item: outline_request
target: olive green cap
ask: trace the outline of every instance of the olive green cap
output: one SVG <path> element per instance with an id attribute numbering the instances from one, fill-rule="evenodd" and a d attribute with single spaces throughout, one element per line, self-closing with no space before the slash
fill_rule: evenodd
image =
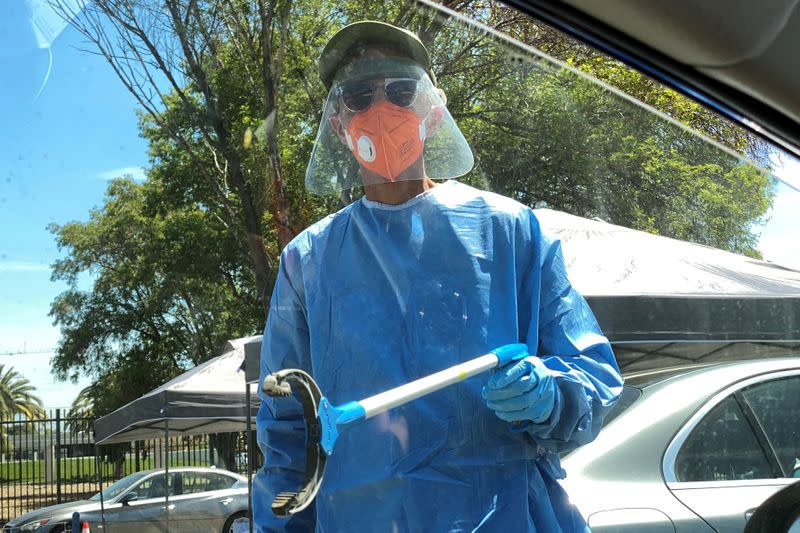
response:
<path id="1" fill-rule="evenodd" d="M 319 63 L 319 69 L 320 77 L 326 88 L 330 89 L 334 78 L 343 60 L 347 59 L 353 49 L 364 46 L 375 45 L 389 47 L 399 55 L 412 60 L 420 65 L 424 69 L 435 85 L 435 78 L 431 69 L 431 63 L 429 53 L 417 35 L 408 30 L 385 23 L 376 21 L 360 21 L 344 27 L 331 38 L 323 50 Z"/>

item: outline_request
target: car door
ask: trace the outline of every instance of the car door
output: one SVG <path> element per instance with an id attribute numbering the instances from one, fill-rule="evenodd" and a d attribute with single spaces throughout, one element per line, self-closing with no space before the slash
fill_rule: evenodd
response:
<path id="1" fill-rule="evenodd" d="M 800 476 L 800 433 L 797 428 L 800 417 L 800 377 L 794 371 L 775 375 L 763 376 L 746 381 L 712 401 L 699 419 L 690 423 L 691 429 L 673 454 L 672 468 L 665 471 L 668 486 L 676 497 L 718 531 L 742 531 L 750 514 L 769 496 L 796 480 L 791 476 Z"/>
<path id="2" fill-rule="evenodd" d="M 145 479 L 125 494 L 136 493 L 137 499 L 105 513 L 107 532 L 112 533 L 162 533 L 168 531 L 166 523 L 166 499 L 165 476 L 162 472 Z M 174 478 L 172 473 L 169 478 Z M 170 526 L 169 531 L 174 530 Z"/>
<path id="3" fill-rule="evenodd" d="M 231 476 L 217 472 L 189 471 L 182 473 L 182 494 L 174 498 L 175 505 L 174 514 L 179 516 L 177 528 L 182 533 L 192 533 L 217 532 L 221 530 L 227 518 L 236 512 L 242 510 L 242 501 L 246 511 L 246 492 L 242 494 L 232 494 L 231 487 L 239 480 Z"/>

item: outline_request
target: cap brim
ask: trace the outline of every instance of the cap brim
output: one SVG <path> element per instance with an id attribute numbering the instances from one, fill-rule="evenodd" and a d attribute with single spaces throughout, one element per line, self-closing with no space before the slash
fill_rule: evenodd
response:
<path id="1" fill-rule="evenodd" d="M 333 36 L 323 50 L 319 64 L 320 77 L 327 89 L 330 89 L 332 81 L 343 60 L 349 56 L 354 48 L 366 46 L 380 46 L 390 49 L 399 56 L 413 60 L 430 74 L 430 57 L 425 47 L 414 34 L 406 30 L 384 23 L 376 21 L 362 21 L 348 25 Z"/>

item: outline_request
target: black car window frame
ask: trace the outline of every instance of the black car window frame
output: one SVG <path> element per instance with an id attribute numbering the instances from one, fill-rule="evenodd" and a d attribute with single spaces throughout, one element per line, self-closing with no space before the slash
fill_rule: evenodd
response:
<path id="1" fill-rule="evenodd" d="M 709 413 L 718 405 L 727 398 L 732 397 L 736 399 L 736 395 L 740 394 L 740 399 L 736 400 L 740 407 L 744 411 L 746 419 L 748 410 L 752 414 L 752 410 L 748 405 L 743 409 L 741 405 L 744 401 L 741 397 L 741 392 L 749 388 L 780 379 L 792 377 L 800 377 L 800 369 L 788 369 L 784 370 L 772 371 L 764 373 L 746 377 L 720 390 L 706 401 L 685 420 L 668 445 L 662 458 L 662 474 L 668 486 L 698 483 L 694 481 L 682 481 L 678 479 L 676 465 L 679 453 L 694 430 Z M 771 480 L 784 479 L 777 455 L 772 451 L 766 455 L 774 477 L 766 479 Z M 758 440 L 767 438 L 759 424 L 757 429 L 751 429 Z M 711 481 L 715 483 L 732 483 L 732 481 Z M 763 481 L 766 478 L 757 478 L 754 482 Z M 762 437 L 758 436 L 760 430 Z"/>
<path id="2" fill-rule="evenodd" d="M 732 469 L 738 458 L 738 466 L 752 467 L 755 472 L 767 470 L 774 474 L 773 466 L 768 453 L 763 446 L 761 440 L 757 438 L 753 427 L 739 400 L 734 393 L 715 403 L 714 407 L 706 413 L 690 432 L 677 453 L 675 463 L 675 474 L 679 482 L 725 482 L 764 479 L 760 475 L 752 478 L 741 477 L 742 471 L 726 472 L 722 475 L 731 474 L 732 477 L 715 478 L 711 477 L 693 478 L 686 478 L 682 472 L 686 469 L 682 465 L 688 459 L 689 465 L 700 459 L 715 467 L 729 465 Z M 731 457 L 727 448 L 724 453 L 707 444 L 715 425 L 723 420 L 719 418 L 723 413 L 732 414 L 737 418 L 724 420 L 727 423 L 733 423 L 722 428 L 722 432 L 717 438 L 722 438 L 726 443 L 733 442 L 737 447 L 733 452 L 740 452 L 740 457 Z M 731 439 L 733 433 L 738 433 L 739 438 Z M 700 450 L 695 450 L 695 445 L 700 445 Z M 747 443 L 742 439 L 748 436 Z"/>
<path id="3" fill-rule="evenodd" d="M 746 396 L 754 390 L 762 390 L 767 387 L 775 384 L 779 382 L 800 382 L 800 376 L 786 376 L 784 377 L 762 381 L 743 388 L 735 393 L 735 394 L 759 441 L 768 457 L 777 476 L 775 477 L 791 478 L 791 472 L 784 468 L 776 446 L 763 424 L 759 414 Z"/>

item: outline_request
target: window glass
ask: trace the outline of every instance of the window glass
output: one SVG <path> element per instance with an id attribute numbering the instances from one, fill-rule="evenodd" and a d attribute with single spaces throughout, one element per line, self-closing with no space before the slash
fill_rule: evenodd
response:
<path id="1" fill-rule="evenodd" d="M 166 495 L 164 483 L 165 478 L 163 474 L 160 474 L 147 479 L 141 483 L 133 490 L 130 492 L 134 492 L 138 495 L 138 499 L 159 498 L 164 498 Z M 171 484 L 170 496 L 176 495 L 175 488 L 175 473 L 169 475 Z"/>
<path id="2" fill-rule="evenodd" d="M 129 489 L 129 487 L 148 473 L 142 472 L 133 474 L 132 474 L 114 483 L 102 491 L 102 498 L 104 501 L 108 501 L 118 496 Z M 100 501 L 101 492 L 89 498 L 93 501 Z"/>
<path id="3" fill-rule="evenodd" d="M 164 496 L 163 480 L 163 476 L 156 476 L 149 478 L 141 483 L 131 492 L 135 492 L 138 495 L 139 499 L 144 499 L 153 497 Z"/>
<path id="4" fill-rule="evenodd" d="M 718 481 L 760 479 L 772 477 L 767 460 L 754 434 L 734 397 L 728 397 L 710 411 L 694 429 L 680 450 L 676 460 L 675 471 L 679 481 Z"/>
<path id="5" fill-rule="evenodd" d="M 800 477 L 800 377 L 791 377 L 767 382 L 752 386 L 742 391 L 742 394 L 754 412 L 766 435 L 780 463 L 782 471 L 789 477 Z"/>
<path id="6" fill-rule="evenodd" d="M 213 474 L 213 478 L 211 484 L 211 490 L 222 490 L 231 488 L 235 485 L 238 480 L 235 478 L 221 474 L 217 473 Z"/>
<path id="7" fill-rule="evenodd" d="M 236 482 L 236 479 L 222 474 L 202 472 L 183 472 L 183 494 L 191 494 L 210 491 L 228 489 Z"/>

